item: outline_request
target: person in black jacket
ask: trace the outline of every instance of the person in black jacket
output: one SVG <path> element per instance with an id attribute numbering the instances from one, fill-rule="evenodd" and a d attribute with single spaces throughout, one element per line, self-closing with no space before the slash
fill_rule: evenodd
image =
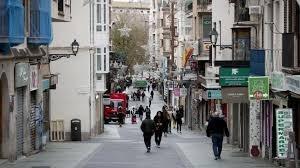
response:
<path id="1" fill-rule="evenodd" d="M 224 133 L 227 137 L 229 137 L 229 133 L 227 125 L 224 119 L 220 117 L 218 112 L 215 112 L 211 118 L 208 124 L 207 131 L 206 129 L 207 136 L 212 138 L 213 147 L 213 151 L 215 156 L 215 160 L 221 159 L 221 155 L 222 149 Z"/>
<path id="2" fill-rule="evenodd" d="M 164 127 L 163 122 L 163 118 L 161 110 L 160 112 L 159 110 L 154 118 L 155 126 L 155 141 L 158 148 L 160 148 L 161 138 L 162 140 L 163 125 Z"/>
<path id="3" fill-rule="evenodd" d="M 143 133 L 144 138 L 144 142 L 147 149 L 147 153 L 149 153 L 151 149 L 151 137 L 152 137 L 155 130 L 155 124 L 153 120 L 151 119 L 149 114 L 146 114 L 146 119 L 144 120 L 143 121 L 141 125 L 141 129 Z"/>
<path id="4" fill-rule="evenodd" d="M 144 111 L 145 111 L 142 105 L 141 104 L 138 110 L 139 117 L 142 122 Z"/>
<path id="5" fill-rule="evenodd" d="M 177 110 L 176 111 L 176 118 L 177 128 L 177 132 L 180 132 L 181 133 L 182 122 L 183 114 L 183 107 L 181 107 Z"/>

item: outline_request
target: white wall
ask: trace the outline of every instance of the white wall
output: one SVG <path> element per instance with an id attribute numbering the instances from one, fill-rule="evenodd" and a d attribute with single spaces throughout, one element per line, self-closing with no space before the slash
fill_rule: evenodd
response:
<path id="1" fill-rule="evenodd" d="M 90 132 L 89 111 L 89 83 L 90 77 L 89 68 L 89 54 L 88 50 L 83 50 L 81 49 L 76 57 L 72 57 L 68 59 L 64 58 L 57 61 L 51 63 L 51 73 L 59 73 L 58 84 L 56 90 L 51 90 L 51 98 L 50 102 L 51 108 L 51 120 L 57 120 L 64 119 L 65 125 L 65 131 L 70 133 L 70 120 L 74 118 L 81 119 L 82 125 L 82 132 Z"/>
<path id="2" fill-rule="evenodd" d="M 90 22 L 89 15 L 89 5 L 83 6 L 83 2 L 81 1 L 72 1 L 72 18 L 71 22 L 54 22 L 53 25 L 53 34 L 54 38 L 53 41 L 50 46 L 53 47 L 66 47 L 70 46 L 74 39 L 78 39 L 77 40 L 80 45 L 80 47 L 86 47 L 90 45 L 89 38 L 90 40 L 89 20 Z"/>
<path id="3" fill-rule="evenodd" d="M 220 27 L 219 23 L 220 19 L 222 23 L 221 29 L 221 33 L 222 45 L 231 45 L 232 43 L 232 29 L 234 22 L 234 4 L 228 2 L 230 1 L 226 0 L 213 0 L 212 3 L 212 22 L 216 22 L 216 29 L 219 34 L 220 35 Z M 216 60 L 232 60 L 232 54 L 231 49 L 220 50 L 219 46 L 218 48 L 217 46 L 217 54 Z M 220 43 L 220 37 L 221 36 L 219 36 L 217 44 L 218 46 Z"/>

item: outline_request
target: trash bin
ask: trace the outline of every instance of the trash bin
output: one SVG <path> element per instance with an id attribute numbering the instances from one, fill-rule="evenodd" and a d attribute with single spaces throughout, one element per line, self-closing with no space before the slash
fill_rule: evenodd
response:
<path id="1" fill-rule="evenodd" d="M 71 122 L 71 140 L 74 141 L 81 141 L 81 120 L 79 119 L 72 119 Z"/>

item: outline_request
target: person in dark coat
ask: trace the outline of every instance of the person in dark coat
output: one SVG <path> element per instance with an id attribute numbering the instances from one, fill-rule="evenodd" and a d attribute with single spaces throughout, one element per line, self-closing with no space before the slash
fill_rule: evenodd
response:
<path id="1" fill-rule="evenodd" d="M 151 94 L 152 99 L 153 99 L 154 93 L 153 89 L 150 94 Z"/>
<path id="2" fill-rule="evenodd" d="M 150 92 L 150 85 L 148 85 L 148 92 Z"/>
<path id="3" fill-rule="evenodd" d="M 219 116 L 220 114 L 217 112 L 215 112 L 211 118 L 208 124 L 207 131 L 206 129 L 207 136 L 212 138 L 213 147 L 214 157 L 215 155 L 215 160 L 221 159 L 221 155 L 222 149 L 224 133 L 227 137 L 229 137 L 229 133 L 227 125 L 224 119 Z"/>
<path id="4" fill-rule="evenodd" d="M 147 116 L 148 113 L 151 117 L 151 111 L 149 107 L 147 106 L 146 105 L 145 112 Z"/>
<path id="5" fill-rule="evenodd" d="M 169 113 L 167 112 L 166 107 L 163 107 L 162 116 L 163 114 L 163 130 L 164 136 L 167 136 L 168 130 L 170 119 Z"/>
<path id="6" fill-rule="evenodd" d="M 143 114 L 145 110 L 144 109 L 142 105 L 141 104 L 138 110 L 139 117 L 142 122 L 143 119 Z"/>
<path id="7" fill-rule="evenodd" d="M 155 129 L 155 124 L 153 120 L 151 119 L 149 114 L 147 114 L 146 117 L 145 121 L 144 119 L 141 125 L 141 129 L 143 133 L 144 138 L 144 142 L 147 149 L 147 153 L 149 153 L 151 149 L 151 139 L 154 133 Z"/>
<path id="8" fill-rule="evenodd" d="M 183 114 L 183 108 L 182 110 L 178 109 L 177 111 L 176 109 L 176 118 L 177 128 L 177 132 L 180 132 L 181 133 L 182 122 Z"/>
<path id="9" fill-rule="evenodd" d="M 152 101 L 152 97 L 150 95 L 149 100 L 149 107 L 151 107 Z"/>
<path id="10" fill-rule="evenodd" d="M 163 126 L 163 118 L 161 110 L 160 112 L 159 110 L 154 118 L 155 126 L 155 141 L 158 148 L 160 148 L 161 138 L 162 140 Z"/>
<path id="11" fill-rule="evenodd" d="M 142 97 L 142 101 L 144 101 L 145 95 L 144 90 L 141 95 Z"/>
<path id="12" fill-rule="evenodd" d="M 122 107 L 120 107 L 122 106 L 118 107 L 118 114 L 117 112 L 119 126 L 122 127 L 122 124 L 124 124 L 124 117 L 125 115 L 122 111 Z"/>

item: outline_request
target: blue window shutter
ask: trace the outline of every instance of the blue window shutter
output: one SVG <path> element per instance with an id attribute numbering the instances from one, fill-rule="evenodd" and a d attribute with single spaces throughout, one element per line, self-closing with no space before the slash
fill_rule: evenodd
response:
<path id="1" fill-rule="evenodd" d="M 249 52 L 251 52 L 250 59 L 250 75 L 257 76 L 265 76 L 265 50 L 255 50 L 253 49 Z"/>
<path id="2" fill-rule="evenodd" d="M 22 0 L 0 0 L 0 52 L 4 52 L 5 53 L 9 51 L 10 47 L 21 44 L 24 42 L 24 8 L 22 2 Z"/>
<path id="3" fill-rule="evenodd" d="M 28 42 L 29 44 L 38 45 L 49 45 L 52 40 L 52 29 L 51 10 L 51 1 L 49 0 L 31 0 L 31 5 L 30 9 L 31 13 L 30 15 L 31 21 L 30 26 L 31 24 L 30 35 Z"/>

